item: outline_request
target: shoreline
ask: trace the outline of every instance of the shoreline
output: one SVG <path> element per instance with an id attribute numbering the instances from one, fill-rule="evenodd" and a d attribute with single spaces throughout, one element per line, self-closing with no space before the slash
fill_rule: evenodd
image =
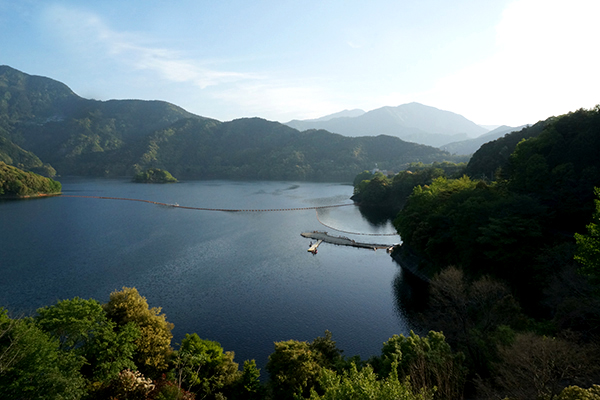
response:
<path id="1" fill-rule="evenodd" d="M 11 200 L 28 199 L 39 198 L 48 197 L 61 196 L 63 192 L 58 192 L 56 193 L 41 193 L 26 195 L 18 196 L 20 195 L 0 195 L 0 200 Z"/>
<path id="2" fill-rule="evenodd" d="M 395 262 L 399 264 L 401 268 L 408 272 L 425 283 L 429 283 L 434 274 L 432 271 L 427 271 L 427 268 L 420 267 L 420 258 L 405 244 L 395 247 L 391 255 Z"/>

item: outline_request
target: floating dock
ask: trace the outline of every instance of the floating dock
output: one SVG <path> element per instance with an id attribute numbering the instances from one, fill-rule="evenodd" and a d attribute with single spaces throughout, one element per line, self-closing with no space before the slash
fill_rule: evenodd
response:
<path id="1" fill-rule="evenodd" d="M 324 241 L 321 239 L 316 242 L 316 243 L 311 245 L 308 250 L 308 252 L 315 254 L 317 253 L 317 250 L 318 246 Z"/>
<path id="2" fill-rule="evenodd" d="M 353 240 L 346 237 L 332 236 L 325 232 L 314 231 L 312 232 L 305 232 L 300 235 L 304 237 L 317 240 L 317 243 L 310 247 L 308 251 L 315 253 L 317 248 L 321 242 L 325 242 L 340 245 L 355 247 L 360 248 L 364 248 L 373 250 L 382 249 L 390 250 L 394 246 L 387 244 L 377 244 L 365 243 L 357 242 Z"/>

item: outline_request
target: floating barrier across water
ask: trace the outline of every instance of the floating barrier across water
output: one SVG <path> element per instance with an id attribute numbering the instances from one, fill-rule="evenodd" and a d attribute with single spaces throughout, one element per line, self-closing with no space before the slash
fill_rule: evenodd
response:
<path id="1" fill-rule="evenodd" d="M 129 201 L 134 201 L 170 207 L 185 209 L 205 211 L 232 212 L 282 212 L 293 211 L 316 210 L 326 208 L 332 208 L 349 206 L 354 205 L 353 203 L 333 205 L 319 206 L 296 208 L 268 209 L 232 209 L 214 208 L 196 207 L 182 206 L 178 204 L 172 204 L 152 201 L 143 199 L 123 198 L 116 197 L 94 196 L 68 195 L 62 195 L 59 197 L 84 198 L 116 200 Z"/>
<path id="2" fill-rule="evenodd" d="M 267 209 L 234 209 L 214 208 L 198 207 L 182 206 L 178 204 L 172 204 L 140 199 L 114 197 L 98 196 L 66 195 L 61 195 L 60 197 L 81 198 L 100 199 L 129 201 L 135 201 L 169 207 L 192 210 L 225 212 L 283 212 L 296 211 L 315 210 L 317 219 L 322 225 L 328 228 L 339 232 L 356 235 L 373 236 L 397 236 L 397 233 L 367 233 L 353 232 L 341 230 L 326 224 L 319 218 L 318 209 L 335 208 L 340 207 L 353 206 L 353 203 L 319 206 L 295 208 Z"/>

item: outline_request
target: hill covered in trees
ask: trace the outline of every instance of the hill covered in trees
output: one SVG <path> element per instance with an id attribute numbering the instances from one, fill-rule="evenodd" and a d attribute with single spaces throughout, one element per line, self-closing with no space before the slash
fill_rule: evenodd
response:
<path id="1" fill-rule="evenodd" d="M 30 172 L 24 171 L 0 161 L 0 197 L 19 197 L 61 193 L 61 184 L 55 180 Z"/>
<path id="2" fill-rule="evenodd" d="M 600 338 L 600 241 L 597 224 L 600 213 L 600 128 L 600 107 L 551 118 L 482 146 L 458 178 L 434 166 L 403 172 L 393 177 L 364 174 L 355 181 L 356 197 L 378 207 L 403 204 L 393 223 L 404 242 L 393 254 L 400 264 L 428 282 L 429 292 L 427 305 L 422 311 L 423 324 L 429 328 L 442 331 L 453 348 L 465 353 L 471 373 L 470 384 L 478 393 L 503 394 L 511 398 L 541 398 L 531 389 L 537 385 L 524 379 L 516 388 L 508 389 L 508 382 L 517 382 L 511 371 L 522 370 L 524 374 L 536 374 L 522 365 L 540 357 L 542 352 L 547 351 L 557 358 L 562 351 L 575 358 Z M 555 366 L 544 373 L 549 380 L 572 367 L 569 360 L 554 358 Z M 587 354 L 598 365 L 600 354 L 594 351 Z M 599 370 L 593 370 L 591 381 L 600 382 Z M 415 183 L 415 187 L 407 195 L 406 182 Z"/>
<path id="3" fill-rule="evenodd" d="M 223 122 L 194 115 L 172 104 L 158 101 L 123 100 L 99 101 L 84 99 L 72 92 L 66 85 L 48 78 L 28 75 L 3 65 L 0 69 L 0 157 L 4 162 L 30 170 L 35 168 L 51 176 L 54 168 L 59 175 L 102 176 L 131 176 L 151 168 L 165 169 L 182 179 L 267 179 L 290 180 L 349 181 L 360 171 L 377 166 L 392 170 L 401 170 L 407 163 L 454 160 L 449 153 L 430 147 L 407 142 L 387 136 L 350 138 L 320 130 L 300 132 L 285 125 L 256 118 L 252 118 Z"/>

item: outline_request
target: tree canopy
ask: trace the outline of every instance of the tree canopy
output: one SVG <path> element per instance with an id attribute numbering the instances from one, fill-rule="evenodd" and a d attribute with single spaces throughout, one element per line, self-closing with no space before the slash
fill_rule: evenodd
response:
<path id="1" fill-rule="evenodd" d="M 134 182 L 143 183 L 174 183 L 179 181 L 171 175 L 168 171 L 164 171 L 160 169 L 152 168 L 145 171 L 136 174 L 133 179 Z"/>
<path id="2" fill-rule="evenodd" d="M 0 196 L 27 196 L 43 194 L 51 194 L 60 193 L 62 187 L 60 183 L 50 178 L 47 178 L 32 172 L 28 172 L 24 171 L 0 161 Z"/>
<path id="3" fill-rule="evenodd" d="M 136 340 L 136 351 L 134 358 L 136 365 L 143 370 L 150 371 L 162 371 L 167 369 L 169 357 L 172 351 L 171 344 L 173 324 L 167 321 L 165 314 L 161 314 L 161 308 L 154 307 L 150 308 L 146 299 L 138 293 L 137 289 L 124 287 L 121 291 L 115 291 L 110 294 L 110 300 L 103 307 L 106 312 L 107 317 L 116 323 L 120 330 L 128 329 L 130 322 L 139 330 L 140 335 Z"/>

